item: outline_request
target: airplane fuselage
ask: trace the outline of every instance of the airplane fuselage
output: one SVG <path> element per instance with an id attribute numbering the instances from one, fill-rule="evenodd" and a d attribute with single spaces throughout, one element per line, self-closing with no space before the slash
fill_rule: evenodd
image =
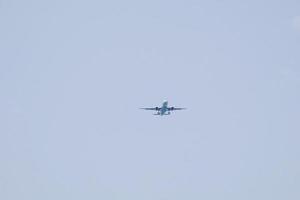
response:
<path id="1" fill-rule="evenodd" d="M 164 101 L 161 108 L 158 112 L 157 115 L 162 115 L 160 116 L 165 115 L 169 115 L 170 113 L 168 110 L 168 101 Z"/>

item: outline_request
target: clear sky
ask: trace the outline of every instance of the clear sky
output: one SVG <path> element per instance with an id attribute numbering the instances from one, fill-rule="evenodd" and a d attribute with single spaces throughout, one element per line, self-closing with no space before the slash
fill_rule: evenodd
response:
<path id="1" fill-rule="evenodd" d="M 254 200 L 300 200 L 300 192 L 300 0 L 202 1 L 190 0 L 181 1 L 161 0 L 144 1 L 54 0 L 48 1 L 30 0 L 0 0 L 0 200 L 66 200 L 98 199 L 115 200 Z M 179 111 L 164 117 L 154 116 L 151 111 L 142 111 L 138 107 L 159 106 L 165 98 L 172 106 L 188 107 L 186 111 Z"/>

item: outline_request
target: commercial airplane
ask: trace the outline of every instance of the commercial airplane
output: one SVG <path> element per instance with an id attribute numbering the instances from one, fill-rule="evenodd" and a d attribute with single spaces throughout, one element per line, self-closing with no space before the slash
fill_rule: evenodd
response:
<path id="1" fill-rule="evenodd" d="M 163 101 L 163 103 L 161 107 L 144 108 L 140 108 L 142 109 L 147 110 L 152 110 L 157 111 L 157 113 L 153 115 L 158 115 L 162 116 L 165 115 L 170 115 L 171 112 L 170 111 L 178 110 L 182 110 L 187 108 L 180 108 L 172 107 L 168 107 L 168 101 Z"/>

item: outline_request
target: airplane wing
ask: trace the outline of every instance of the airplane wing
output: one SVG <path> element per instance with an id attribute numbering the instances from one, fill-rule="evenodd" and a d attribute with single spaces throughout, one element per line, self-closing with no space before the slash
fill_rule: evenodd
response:
<path id="1" fill-rule="evenodd" d="M 161 109 L 162 108 L 157 107 L 153 107 L 151 108 L 141 108 L 139 109 L 150 110 L 156 110 L 157 111 Z"/>
<path id="2" fill-rule="evenodd" d="M 180 108 L 172 107 L 168 107 L 168 111 L 179 110 L 183 110 L 187 108 Z"/>

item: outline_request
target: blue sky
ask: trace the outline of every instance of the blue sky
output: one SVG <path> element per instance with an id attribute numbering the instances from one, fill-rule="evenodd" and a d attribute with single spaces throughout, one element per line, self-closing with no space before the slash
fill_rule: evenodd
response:
<path id="1" fill-rule="evenodd" d="M 296 200 L 300 198 L 300 135 L 300 105 L 300 58 L 300 5 L 299 1 L 197 1 L 73 1 L 69 0 L 37 1 L 1 0 L 0 5 L 0 121 L 0 199 L 12 200 L 23 199 L 107 199 L 118 200 L 158 199 L 162 200 L 197 199 L 215 200 L 220 199 Z M 186 107 L 189 109 L 164 117 L 158 117 L 137 108 L 160 105 L 165 98 L 171 105 Z"/>

